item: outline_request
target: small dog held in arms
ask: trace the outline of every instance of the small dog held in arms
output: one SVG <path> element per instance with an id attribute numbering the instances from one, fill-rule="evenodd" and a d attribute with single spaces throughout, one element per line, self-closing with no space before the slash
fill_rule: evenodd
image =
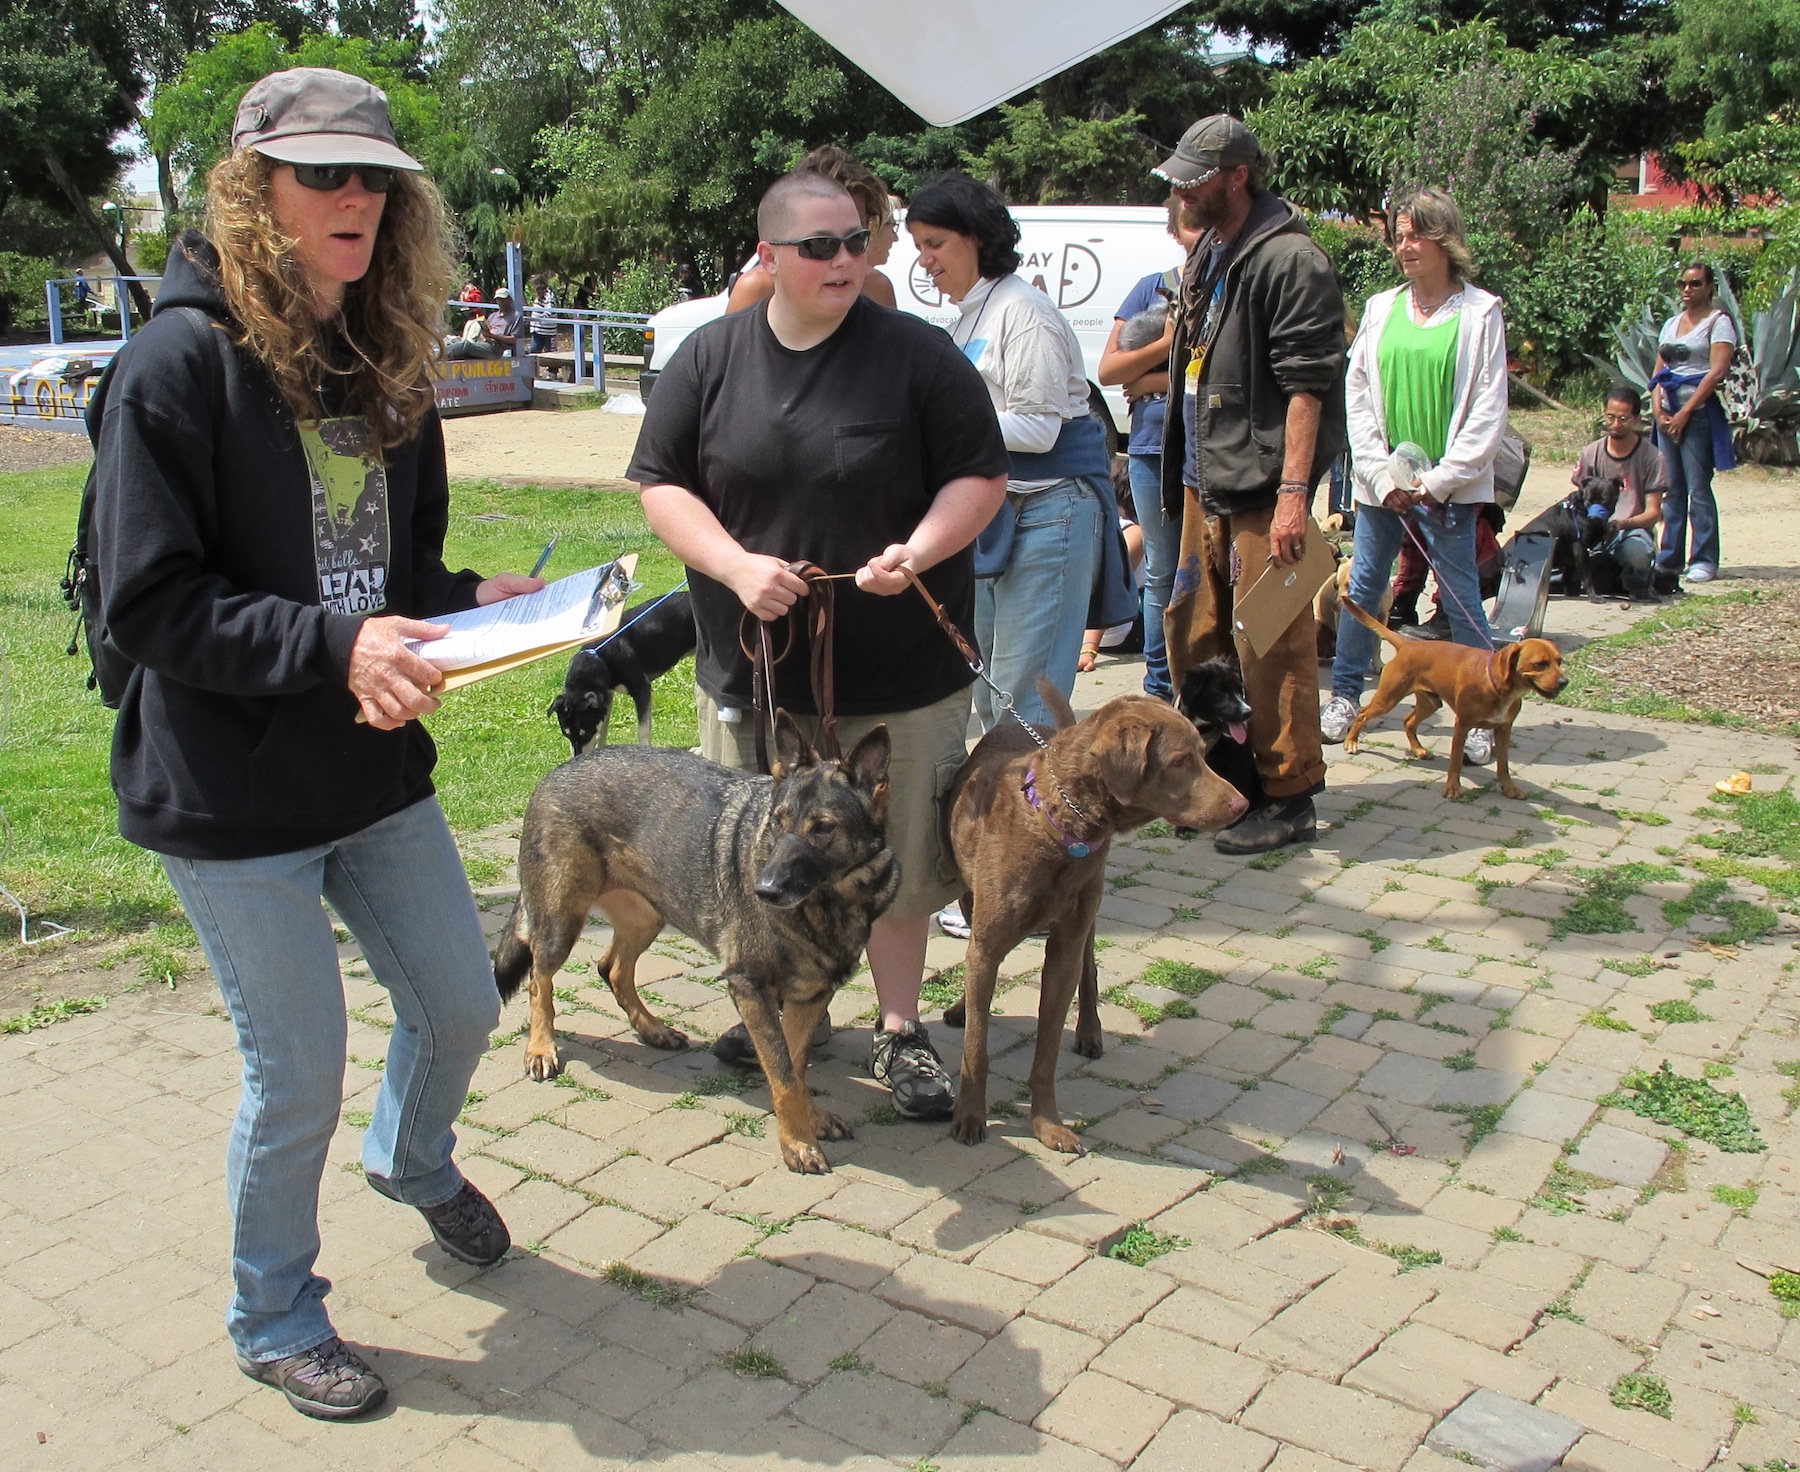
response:
<path id="1" fill-rule="evenodd" d="M 1082 1153 L 1079 1139 L 1061 1120 L 1055 1097 L 1055 1074 L 1063 1027 L 1078 985 L 1095 986 L 1094 930 L 1112 837 L 1159 817 L 1179 826 L 1222 828 L 1246 812 L 1246 802 L 1206 767 L 1202 744 L 1193 724 L 1172 707 L 1140 695 L 1113 699 L 1078 724 L 1061 694 L 1040 679 L 1038 689 L 1058 722 L 1042 751 L 1015 722 L 1003 722 L 983 738 L 952 781 L 949 830 L 971 928 L 960 1020 L 967 1029 L 951 1136 L 968 1145 L 984 1139 L 987 1126 L 988 1025 L 999 962 L 1027 935 L 1048 928 L 1031 1082 L 1030 1123 L 1037 1141 L 1059 1152 Z M 1076 1051 L 1097 1057 L 1101 1046 L 1097 1016 L 1089 1039 L 1077 1035 Z"/>
<path id="2" fill-rule="evenodd" d="M 637 711 L 639 746 L 650 746 L 653 702 L 652 683 L 696 649 L 697 637 L 690 593 L 679 591 L 627 607 L 618 632 L 598 646 L 583 647 L 573 655 L 562 692 L 551 701 L 546 713 L 555 717 L 575 756 L 595 746 L 605 746 L 615 690 L 623 688 L 631 694 Z"/>
<path id="3" fill-rule="evenodd" d="M 714 951 L 770 1086 L 783 1161 L 798 1173 L 830 1170 L 817 1142 L 850 1137 L 845 1121 L 813 1105 L 805 1083 L 806 1049 L 832 996 L 860 963 L 873 922 L 891 905 L 899 886 L 899 869 L 886 837 L 890 743 L 885 726 L 877 726 L 842 760 L 821 759 L 786 712 L 778 712 L 772 776 L 759 778 L 666 748 L 603 748 L 578 756 L 547 774 L 528 802 L 520 845 L 520 896 L 494 957 L 495 978 L 503 1000 L 512 997 L 529 971 L 531 1013 L 524 1068 L 531 1078 L 545 1081 L 561 1069 L 554 1038 L 554 981 L 595 906 L 607 915 L 615 936 L 599 968 L 639 1038 L 654 1048 L 683 1048 L 689 1040 L 651 1014 L 634 985 L 636 960 L 668 924 Z"/>
<path id="4" fill-rule="evenodd" d="M 1396 649 L 1373 695 L 1348 728 L 1343 746 L 1347 755 L 1355 755 L 1363 727 L 1391 710 L 1409 694 L 1415 696 L 1415 707 L 1403 723 L 1410 754 L 1417 759 L 1431 755 L 1417 737 L 1417 724 L 1445 705 L 1451 709 L 1455 722 L 1443 795 L 1452 799 L 1459 795 L 1464 741 L 1472 727 L 1493 729 L 1497 784 L 1504 795 L 1515 800 L 1526 796 L 1510 775 L 1509 754 L 1512 727 L 1529 689 L 1552 700 L 1559 696 L 1569 681 L 1562 671 L 1560 651 L 1548 639 L 1530 638 L 1489 651 L 1450 643 L 1408 640 L 1395 635 L 1347 597 L 1343 608 Z"/>

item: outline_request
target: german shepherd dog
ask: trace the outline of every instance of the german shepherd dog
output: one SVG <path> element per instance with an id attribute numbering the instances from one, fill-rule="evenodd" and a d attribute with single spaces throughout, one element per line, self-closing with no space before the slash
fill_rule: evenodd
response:
<path id="1" fill-rule="evenodd" d="M 555 717 L 575 756 L 607 742 L 607 730 L 616 689 L 624 688 L 632 695 L 638 719 L 638 745 L 651 746 L 653 683 L 696 649 L 697 635 L 690 594 L 680 591 L 630 606 L 622 617 L 620 630 L 600 645 L 580 648 L 571 659 L 563 691 L 551 701 L 546 713 Z"/>
<path id="2" fill-rule="evenodd" d="M 845 1121 L 813 1105 L 805 1084 L 806 1048 L 831 997 L 858 966 L 874 921 L 893 903 L 900 870 L 886 839 L 890 743 L 885 727 L 877 726 L 841 761 L 821 760 L 786 712 L 778 712 L 772 777 L 756 777 L 669 748 L 604 748 L 574 758 L 542 779 L 527 806 L 520 846 L 520 897 L 494 957 L 496 980 L 502 999 L 510 999 L 530 970 L 531 1022 L 524 1063 L 527 1076 L 542 1082 L 560 1071 L 554 1036 L 553 981 L 596 905 L 612 923 L 615 937 L 599 968 L 638 1036 L 651 1047 L 682 1048 L 689 1040 L 651 1015 L 634 986 L 635 962 L 667 923 L 715 952 L 771 1088 L 783 1161 L 797 1173 L 829 1171 L 817 1141 L 851 1136 Z"/>

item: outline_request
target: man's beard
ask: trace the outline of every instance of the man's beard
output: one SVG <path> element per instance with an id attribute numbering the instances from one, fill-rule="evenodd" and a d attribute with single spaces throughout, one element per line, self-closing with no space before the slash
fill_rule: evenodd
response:
<path id="1" fill-rule="evenodd" d="M 1182 195 L 1179 204 L 1179 223 L 1188 230 L 1202 233 L 1216 228 L 1224 214 L 1224 200 L 1215 200 L 1200 195 Z"/>

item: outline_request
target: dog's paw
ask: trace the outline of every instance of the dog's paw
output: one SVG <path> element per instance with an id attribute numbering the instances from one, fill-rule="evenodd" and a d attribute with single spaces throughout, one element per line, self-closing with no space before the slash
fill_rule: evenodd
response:
<path id="1" fill-rule="evenodd" d="M 1075 1155 L 1085 1155 L 1085 1148 L 1074 1132 L 1058 1120 L 1043 1118 L 1033 1118 L 1031 1130 L 1040 1143 L 1057 1152 Z"/>
<path id="2" fill-rule="evenodd" d="M 965 1027 L 966 1017 L 966 997 L 960 997 L 943 1013 L 943 1020 L 946 1026 L 959 1029 Z"/>
<path id="3" fill-rule="evenodd" d="M 853 1129 L 841 1116 L 815 1106 L 813 1116 L 814 1127 L 817 1137 L 824 1140 L 841 1140 L 853 1138 Z"/>
<path id="4" fill-rule="evenodd" d="M 1527 797 L 1526 792 L 1510 779 L 1506 778 L 1498 781 L 1498 785 L 1502 794 L 1510 799 L 1519 800 Z"/>
<path id="5" fill-rule="evenodd" d="M 1090 1027 L 1085 1024 L 1077 1024 L 1072 1050 L 1080 1056 L 1096 1059 L 1102 1056 L 1104 1051 L 1103 1031 L 1097 1021 Z"/>
<path id="6" fill-rule="evenodd" d="M 1442 792 L 1444 797 L 1453 800 L 1460 797 L 1462 789 L 1460 779 L 1451 779 L 1446 781 Z"/>
<path id="7" fill-rule="evenodd" d="M 553 1045 L 547 1050 L 534 1050 L 528 1045 L 526 1050 L 525 1071 L 527 1077 L 539 1082 L 548 1081 L 561 1072 L 560 1060 Z"/>
<path id="8" fill-rule="evenodd" d="M 648 1046 L 672 1051 L 685 1049 L 690 1046 L 690 1039 L 683 1033 L 658 1022 L 653 1021 L 645 1026 L 636 1030 L 640 1040 Z"/>
<path id="9" fill-rule="evenodd" d="M 801 1174 L 824 1174 L 832 1172 L 830 1165 L 815 1143 L 803 1141 L 785 1141 L 781 1142 L 781 1151 L 784 1162 L 789 1170 Z"/>
<path id="10" fill-rule="evenodd" d="M 980 1144 L 986 1137 L 987 1125 L 984 1110 L 965 1109 L 960 1101 L 952 1120 L 950 1132 L 952 1138 L 966 1145 Z"/>

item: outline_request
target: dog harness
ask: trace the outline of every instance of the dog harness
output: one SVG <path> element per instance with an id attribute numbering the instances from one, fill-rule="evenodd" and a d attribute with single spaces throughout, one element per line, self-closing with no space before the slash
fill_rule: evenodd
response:
<path id="1" fill-rule="evenodd" d="M 1022 783 L 1022 789 L 1028 805 L 1038 814 L 1054 836 L 1057 843 L 1071 859 L 1083 859 L 1091 855 L 1090 845 L 1074 837 L 1057 822 L 1036 786 L 1036 773 L 1028 764 Z"/>

